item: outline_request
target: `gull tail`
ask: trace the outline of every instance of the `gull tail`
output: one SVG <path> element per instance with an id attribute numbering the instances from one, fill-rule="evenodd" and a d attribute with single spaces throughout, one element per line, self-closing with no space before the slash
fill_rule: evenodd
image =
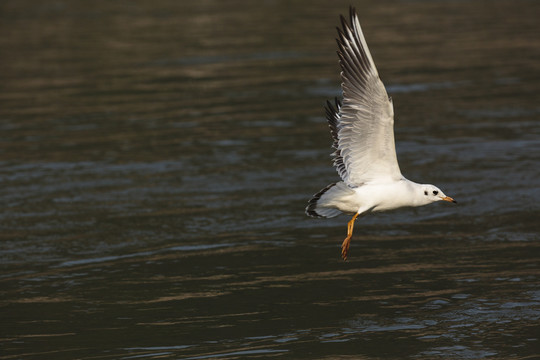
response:
<path id="1" fill-rule="evenodd" d="M 337 207 L 342 199 L 351 195 L 354 192 L 344 182 L 340 181 L 340 182 L 331 184 L 324 188 L 312 197 L 309 201 L 305 211 L 308 216 L 319 218 L 331 218 L 343 213 Z"/>

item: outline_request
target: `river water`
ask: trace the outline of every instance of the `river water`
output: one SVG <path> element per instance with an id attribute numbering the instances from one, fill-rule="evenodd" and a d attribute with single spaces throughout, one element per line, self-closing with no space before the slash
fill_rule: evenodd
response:
<path id="1" fill-rule="evenodd" d="M 369 216 L 357 222 L 348 262 L 341 261 L 340 248 L 349 218 L 310 219 L 303 212 L 310 195 L 338 178 L 329 158 L 331 141 L 322 104 L 340 93 L 335 38 L 339 14 L 348 12 L 347 1 L 92 1 L 5 1 L 0 3 L 0 185 L 0 359 L 534 359 L 540 352 L 540 125 L 540 1 L 357 1 L 356 5 L 372 54 L 395 105 L 397 152 L 403 174 L 411 180 L 436 184 L 459 204 L 440 204 Z"/>

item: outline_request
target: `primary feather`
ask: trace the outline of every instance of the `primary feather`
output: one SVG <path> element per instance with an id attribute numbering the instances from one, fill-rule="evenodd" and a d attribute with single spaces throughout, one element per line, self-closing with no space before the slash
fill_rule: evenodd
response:
<path id="1" fill-rule="evenodd" d="M 394 121 L 394 112 L 392 103 L 379 76 L 366 42 L 355 10 L 351 8 L 350 17 L 350 26 L 341 15 L 342 29 L 338 29 L 339 37 L 337 41 L 339 49 L 338 54 L 342 71 L 341 75 L 343 94 L 343 104 L 339 110 L 334 126 L 337 132 L 337 152 L 339 156 L 334 159 L 340 177 L 350 186 L 357 186 L 374 181 L 381 182 L 398 180 L 402 177 L 397 160 L 395 148 L 393 127 Z M 338 167 L 343 162 L 344 170 Z"/>

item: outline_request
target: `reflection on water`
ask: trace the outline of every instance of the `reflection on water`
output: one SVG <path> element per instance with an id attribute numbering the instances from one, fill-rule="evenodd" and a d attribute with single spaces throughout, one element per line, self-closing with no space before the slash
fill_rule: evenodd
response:
<path id="1" fill-rule="evenodd" d="M 325 100 L 340 94 L 334 28 L 350 3 L 269 1 L 256 5 L 243 1 L 185 3 L 162 0 L 155 2 L 6 1 L 0 5 L 3 64 L 0 74 L 0 198 L 0 268 L 2 329 L 0 358 L 111 359 L 167 358 L 198 359 L 276 358 L 503 359 L 532 358 L 538 354 L 540 309 L 538 198 L 540 194 L 538 103 L 540 32 L 537 3 L 527 1 L 358 3 L 366 37 L 395 106 L 398 155 L 403 173 L 412 180 L 435 183 L 459 201 L 459 207 L 441 204 L 366 217 L 357 226 L 349 261 L 343 262 L 338 254 L 347 219 L 313 220 L 304 216 L 305 203 L 321 184 L 337 180 L 330 159 L 330 139 L 321 108 Z"/>

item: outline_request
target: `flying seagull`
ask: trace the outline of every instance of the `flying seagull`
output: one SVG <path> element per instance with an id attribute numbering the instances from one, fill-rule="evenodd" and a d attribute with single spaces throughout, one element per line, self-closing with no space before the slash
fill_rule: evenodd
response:
<path id="1" fill-rule="evenodd" d="M 342 29 L 338 28 L 338 54 L 341 71 L 343 102 L 336 98 L 335 103 L 327 102 L 326 114 L 333 140 L 333 163 L 342 180 L 327 186 L 312 197 L 306 209 L 306 214 L 312 217 L 332 218 L 342 213 L 353 215 L 347 226 L 347 235 L 342 244 L 342 259 L 347 259 L 355 221 L 358 217 L 369 213 L 391 210 L 403 207 L 417 207 L 441 200 L 456 203 L 454 199 L 446 195 L 436 186 L 428 184 L 418 184 L 407 179 L 401 174 L 396 155 L 393 127 L 394 121 L 393 105 L 380 78 L 365 40 L 355 9 L 350 7 L 350 23 L 341 15 Z"/>

